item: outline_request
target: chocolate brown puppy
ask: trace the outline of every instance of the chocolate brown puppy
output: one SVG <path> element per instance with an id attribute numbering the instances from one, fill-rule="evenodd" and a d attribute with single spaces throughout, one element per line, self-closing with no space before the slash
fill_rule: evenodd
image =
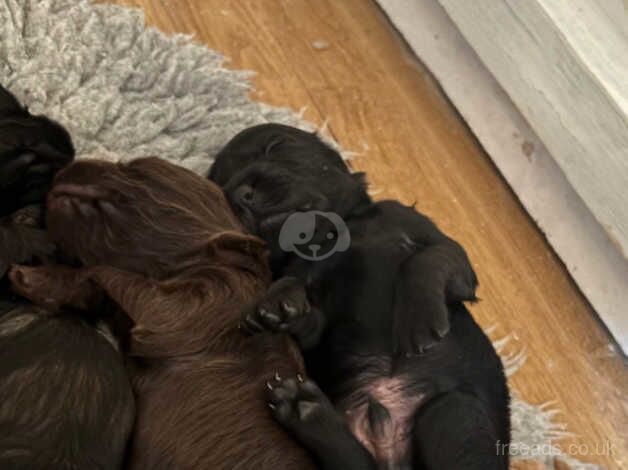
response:
<path id="1" fill-rule="evenodd" d="M 16 267 L 10 273 L 17 290 L 35 301 L 53 309 L 65 304 L 84 309 L 102 302 L 103 293 L 130 322 L 126 347 L 131 363 L 132 382 L 137 396 L 138 414 L 127 467 L 133 469 L 313 469 L 309 456 L 273 420 L 264 399 L 264 381 L 271 376 L 286 377 L 304 373 L 300 353 L 287 334 L 243 335 L 238 326 L 241 310 L 264 294 L 270 280 L 263 241 L 245 233 L 218 187 L 191 172 L 153 157 L 123 164 L 88 161 L 75 163 L 58 174 L 48 199 L 48 226 L 52 237 L 62 250 L 85 267 L 76 269 L 59 266 L 34 268 Z"/>

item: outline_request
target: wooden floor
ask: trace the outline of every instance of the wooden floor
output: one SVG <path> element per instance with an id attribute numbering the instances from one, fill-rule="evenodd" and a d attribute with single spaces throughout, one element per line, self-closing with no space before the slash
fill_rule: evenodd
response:
<path id="1" fill-rule="evenodd" d="M 197 39 L 231 57 L 230 67 L 256 70 L 256 98 L 272 104 L 300 108 L 307 105 L 306 118 L 320 124 L 327 118 L 332 135 L 345 147 L 363 154 L 353 162 L 354 167 L 367 172 L 373 188 L 380 190 L 379 198 L 396 198 L 416 205 L 467 248 L 479 276 L 481 302 L 471 310 L 482 326 L 498 325 L 494 335 L 513 333 L 517 346 L 527 348 L 529 358 L 521 371 L 512 380 L 512 389 L 530 403 L 554 401 L 563 414 L 558 417 L 577 435 L 562 442 L 565 450 L 573 443 L 588 445 L 589 453 L 579 458 L 615 469 L 628 468 L 628 369 L 620 357 L 611 350 L 609 337 L 533 222 L 531 221 L 474 138 L 426 70 L 415 60 L 371 0 L 116 0 L 121 3 L 143 7 L 149 23 L 167 32 L 193 33 Z M 610 455 L 594 455 L 603 452 L 605 443 L 612 444 Z"/>

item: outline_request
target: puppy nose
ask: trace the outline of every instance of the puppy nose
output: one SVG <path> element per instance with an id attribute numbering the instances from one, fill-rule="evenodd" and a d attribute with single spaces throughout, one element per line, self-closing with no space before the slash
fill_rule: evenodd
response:
<path id="1" fill-rule="evenodd" d="M 308 246 L 314 255 L 320 250 L 321 246 L 322 245 L 316 244 L 310 244 Z"/>
<path id="2" fill-rule="evenodd" d="M 234 202 L 247 207 L 250 207 L 254 205 L 254 191 L 252 187 L 248 185 L 242 185 L 237 188 L 233 193 Z"/>

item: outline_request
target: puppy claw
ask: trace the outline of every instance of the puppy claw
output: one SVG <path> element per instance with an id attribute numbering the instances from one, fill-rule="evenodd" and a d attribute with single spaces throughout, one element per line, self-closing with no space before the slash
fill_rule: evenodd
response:
<path id="1" fill-rule="evenodd" d="M 301 374 L 297 374 L 296 377 L 298 381 L 298 382 L 303 383 L 304 381 L 304 379 Z"/>
<path id="2" fill-rule="evenodd" d="M 280 382 L 282 380 L 280 375 L 277 371 L 274 376 L 275 381 Z"/>
<path id="3" fill-rule="evenodd" d="M 268 380 L 266 383 L 266 388 L 267 386 L 268 390 L 272 391 L 274 389 L 272 385 Z"/>
<path id="4" fill-rule="evenodd" d="M 276 410 L 276 406 L 274 404 L 270 403 L 268 403 L 269 408 L 274 411 Z"/>
<path id="5" fill-rule="evenodd" d="M 246 331 L 250 333 L 254 333 L 263 331 L 263 326 L 258 323 L 252 315 L 248 315 L 245 319 L 245 321 L 243 324 L 241 323 L 242 328 Z"/>
<path id="6" fill-rule="evenodd" d="M 287 313 L 289 317 L 293 317 L 297 315 L 298 313 L 298 309 L 294 305 L 287 301 L 283 301 L 285 302 L 282 302 L 282 306 L 283 310 Z"/>
<path id="7" fill-rule="evenodd" d="M 440 339 L 444 338 L 449 332 L 450 330 L 450 326 L 448 322 L 447 323 L 447 324 L 435 329 L 434 328 L 434 332 L 438 337 Z"/>
<path id="8" fill-rule="evenodd" d="M 280 317 L 266 310 L 260 310 L 260 315 L 267 321 L 276 324 L 280 322 Z"/>

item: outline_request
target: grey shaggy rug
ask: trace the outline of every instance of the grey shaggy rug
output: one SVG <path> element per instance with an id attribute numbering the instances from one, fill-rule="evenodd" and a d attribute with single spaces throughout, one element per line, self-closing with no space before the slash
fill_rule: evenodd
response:
<path id="1" fill-rule="evenodd" d="M 313 127 L 291 110 L 272 107 L 248 99 L 250 72 L 228 70 L 223 67 L 225 60 L 221 54 L 195 43 L 186 35 L 167 36 L 156 30 L 145 27 L 142 12 L 136 9 L 107 5 L 96 5 L 87 0 L 0 0 L 0 82 L 13 92 L 35 113 L 46 114 L 64 124 L 72 135 L 80 158 L 92 153 L 105 158 L 126 160 L 155 154 L 199 173 L 206 173 L 216 152 L 237 132 L 252 125 L 272 121 L 309 128 Z M 563 427 L 553 420 L 555 413 L 547 404 L 532 405 L 515 396 L 512 403 L 513 443 L 511 450 L 514 459 L 532 458 L 553 469 L 557 455 L 575 469 L 592 470 L 600 467 L 581 463 L 560 453 L 556 443 L 567 434 Z M 519 354 L 502 354 L 509 375 L 515 373 L 526 358 L 521 350 Z M 510 339 L 505 338 L 495 342 L 497 349 L 502 353 Z"/>

